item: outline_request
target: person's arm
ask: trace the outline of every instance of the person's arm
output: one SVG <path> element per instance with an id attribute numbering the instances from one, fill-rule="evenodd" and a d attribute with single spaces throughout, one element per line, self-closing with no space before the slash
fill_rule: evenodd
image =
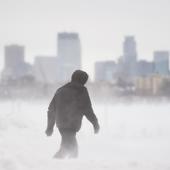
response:
<path id="1" fill-rule="evenodd" d="M 98 133 L 98 132 L 100 128 L 97 117 L 96 116 L 94 113 L 90 99 L 87 89 L 85 88 L 83 97 L 84 101 L 83 100 L 84 110 L 84 114 L 86 117 L 92 124 L 94 128 L 94 132 L 97 133 Z"/>
<path id="2" fill-rule="evenodd" d="M 55 95 L 49 105 L 47 115 L 47 125 L 46 134 L 47 136 L 51 136 L 53 132 L 53 130 L 55 123 L 55 118 L 56 114 L 55 109 L 55 99 L 56 101 L 55 97 Z"/>

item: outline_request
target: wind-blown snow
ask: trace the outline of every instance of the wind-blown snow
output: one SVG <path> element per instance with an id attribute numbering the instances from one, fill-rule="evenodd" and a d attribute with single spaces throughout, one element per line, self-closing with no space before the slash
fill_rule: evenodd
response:
<path id="1" fill-rule="evenodd" d="M 48 101 L 30 102 L 18 101 L 0 102 L 0 170 L 65 170 L 129 170 L 133 169 L 138 170 L 170 170 L 170 107 L 168 103 L 156 104 L 147 102 L 132 104 L 124 104 L 120 103 L 104 105 L 94 105 L 94 109 L 101 125 L 101 130 L 98 135 L 94 135 L 92 125 L 84 118 L 82 128 L 77 137 L 79 142 L 79 158 L 75 160 L 57 160 L 52 158 L 55 153 L 58 149 L 60 144 L 60 137 L 56 128 L 52 137 L 46 137 L 44 132 L 46 127 L 46 113 L 48 105 Z"/>

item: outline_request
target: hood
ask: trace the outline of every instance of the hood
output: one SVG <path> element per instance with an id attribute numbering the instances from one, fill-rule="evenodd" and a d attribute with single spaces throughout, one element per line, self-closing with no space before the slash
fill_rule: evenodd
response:
<path id="1" fill-rule="evenodd" d="M 81 70 L 75 70 L 77 71 L 73 72 L 71 79 L 72 82 L 75 82 L 80 84 L 83 85 L 87 82 L 88 78 L 88 74 L 85 72 Z"/>

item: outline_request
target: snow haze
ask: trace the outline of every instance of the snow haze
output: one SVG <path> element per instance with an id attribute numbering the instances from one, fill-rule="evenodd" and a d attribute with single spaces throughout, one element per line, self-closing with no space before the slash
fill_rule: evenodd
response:
<path id="1" fill-rule="evenodd" d="M 138 170 L 170 170 L 170 116 L 169 112 L 170 108 L 169 103 L 165 102 L 161 103 L 149 103 L 147 102 L 127 104 L 123 103 L 116 103 L 105 105 L 94 103 L 94 109 L 101 125 L 101 130 L 98 135 L 94 135 L 92 126 L 84 117 L 83 122 L 83 126 L 77 137 L 79 144 L 79 158 L 74 160 L 64 159 L 66 160 L 57 160 L 52 158 L 56 151 L 58 150 L 60 142 L 60 137 L 56 128 L 52 137 L 46 137 L 44 132 L 46 127 L 46 113 L 49 101 L 29 101 L 29 102 L 17 100 L 13 101 L 0 102 L 1 111 L 0 112 L 0 170 L 57 170 L 55 169 L 64 170 L 95 170 L 111 170 L 115 169 L 120 170 L 129 170 L 133 169 Z"/>

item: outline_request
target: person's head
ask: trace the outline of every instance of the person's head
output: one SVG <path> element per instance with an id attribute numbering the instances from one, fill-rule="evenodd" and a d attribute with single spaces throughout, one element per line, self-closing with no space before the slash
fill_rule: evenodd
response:
<path id="1" fill-rule="evenodd" d="M 88 78 L 88 74 L 85 72 L 81 70 L 78 70 L 74 71 L 72 75 L 71 80 L 73 82 L 79 83 L 83 85 L 87 82 Z"/>

